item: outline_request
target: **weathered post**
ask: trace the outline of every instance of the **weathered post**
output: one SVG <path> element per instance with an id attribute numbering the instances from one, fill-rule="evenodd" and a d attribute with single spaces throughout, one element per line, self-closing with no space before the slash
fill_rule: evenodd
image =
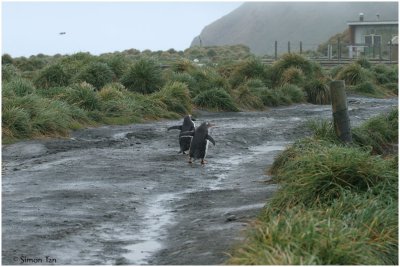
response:
<path id="1" fill-rule="evenodd" d="M 275 62 L 277 59 L 277 41 L 275 41 Z"/>
<path id="2" fill-rule="evenodd" d="M 390 40 L 389 45 L 389 61 L 391 65 L 392 62 L 392 40 Z"/>
<path id="3" fill-rule="evenodd" d="M 332 103 L 332 109 L 334 124 L 335 133 L 339 138 L 342 142 L 348 143 L 352 142 L 352 139 L 350 127 L 350 122 L 348 113 L 347 100 L 345 89 L 345 84 L 343 80 L 338 80 L 330 82 L 330 88 Z"/>
<path id="4" fill-rule="evenodd" d="M 290 41 L 288 41 L 288 53 L 291 53 L 290 46 Z"/>
<path id="5" fill-rule="evenodd" d="M 303 51 L 302 50 L 302 41 L 300 41 L 300 55 L 301 55 Z"/>
<path id="6" fill-rule="evenodd" d="M 337 50 L 338 62 L 340 62 L 341 51 L 340 46 L 341 46 L 340 41 L 340 36 L 337 40 Z"/>

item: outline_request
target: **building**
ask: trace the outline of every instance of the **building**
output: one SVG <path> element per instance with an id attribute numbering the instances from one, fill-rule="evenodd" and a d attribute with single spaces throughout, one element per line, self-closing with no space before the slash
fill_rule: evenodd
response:
<path id="1" fill-rule="evenodd" d="M 398 21 L 393 20 L 389 21 L 379 20 L 379 14 L 375 21 L 364 21 L 364 15 L 361 13 L 358 21 L 351 21 L 347 22 L 350 34 L 349 58 L 364 56 L 375 58 L 389 58 L 391 49 L 388 45 L 392 39 L 398 35 Z"/>

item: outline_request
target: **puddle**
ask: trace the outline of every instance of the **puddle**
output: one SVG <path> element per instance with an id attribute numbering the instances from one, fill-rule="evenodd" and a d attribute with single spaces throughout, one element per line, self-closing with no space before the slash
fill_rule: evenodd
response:
<path id="1" fill-rule="evenodd" d="M 147 204 L 145 216 L 143 220 L 146 224 L 142 229 L 134 238 L 140 242 L 123 247 L 129 251 L 121 255 L 127 259 L 129 263 L 137 265 L 148 264 L 148 258 L 154 253 L 162 248 L 162 237 L 165 236 L 165 226 L 172 223 L 172 214 L 166 209 L 165 204 L 177 198 L 176 194 L 168 193 L 159 195 L 153 200 Z"/>

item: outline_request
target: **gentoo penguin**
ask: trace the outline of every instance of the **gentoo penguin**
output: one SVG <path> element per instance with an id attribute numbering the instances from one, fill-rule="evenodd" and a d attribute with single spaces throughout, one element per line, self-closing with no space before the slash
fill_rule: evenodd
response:
<path id="1" fill-rule="evenodd" d="M 208 141 L 210 141 L 215 147 L 215 142 L 213 138 L 208 134 L 208 128 L 209 128 L 215 125 L 213 125 L 207 122 L 208 123 L 204 122 L 194 130 L 187 132 L 182 132 L 181 135 L 184 136 L 192 136 L 192 139 L 190 144 L 189 157 L 189 163 L 192 163 L 192 158 L 197 159 L 201 159 L 201 164 L 203 165 L 207 162 L 203 159 L 205 159 L 207 152 L 208 145 Z"/>
<path id="2" fill-rule="evenodd" d="M 173 126 L 168 128 L 168 131 L 172 129 L 177 129 L 181 131 L 179 135 L 179 139 L 180 151 L 177 153 L 181 153 L 186 154 L 185 151 L 189 150 L 190 147 L 191 137 L 185 136 L 187 137 L 182 137 L 181 134 L 183 132 L 192 131 L 195 129 L 195 125 L 193 121 L 195 121 L 196 120 L 192 118 L 191 115 L 187 115 L 184 117 L 183 124 L 181 125 Z"/>

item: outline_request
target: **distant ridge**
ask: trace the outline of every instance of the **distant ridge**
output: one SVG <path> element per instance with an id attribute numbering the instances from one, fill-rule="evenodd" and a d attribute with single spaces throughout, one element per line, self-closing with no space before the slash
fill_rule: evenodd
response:
<path id="1" fill-rule="evenodd" d="M 316 49 L 318 45 L 328 40 L 331 36 L 344 31 L 347 27 L 347 21 L 359 20 L 359 13 L 364 13 L 364 21 L 378 21 L 377 14 L 379 14 L 379 20 L 398 20 L 398 2 L 247 2 L 242 5 L 230 13 L 207 26 L 201 31 L 200 36 L 203 46 L 244 44 L 249 47 L 252 53 L 260 55 L 274 53 L 274 41 L 278 40 L 278 52 L 281 53 L 287 50 L 287 44 L 289 40 L 293 44 L 293 49 L 302 41 L 304 50 Z M 196 46 L 200 45 L 199 35 L 192 41 L 191 46 Z"/>

